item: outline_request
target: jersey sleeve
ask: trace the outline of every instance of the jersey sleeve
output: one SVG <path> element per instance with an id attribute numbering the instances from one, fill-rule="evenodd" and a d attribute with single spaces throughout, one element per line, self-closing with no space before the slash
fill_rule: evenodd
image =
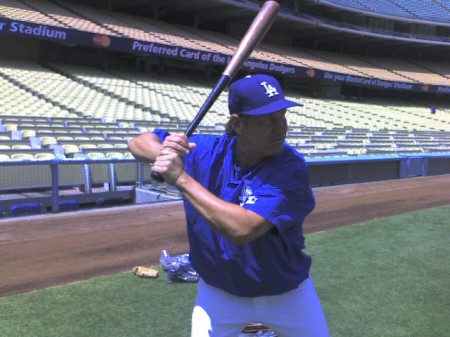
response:
<path id="1" fill-rule="evenodd" d="M 160 140 L 162 142 L 164 141 L 166 137 L 170 135 L 170 133 L 166 130 L 160 129 L 156 129 L 151 132 L 156 135 Z"/>
<path id="2" fill-rule="evenodd" d="M 311 213 L 315 206 L 315 199 L 312 191 L 309 185 L 309 175 L 307 169 L 306 164 L 303 160 L 296 157 L 292 160 L 287 161 L 281 165 L 274 165 L 274 169 L 258 174 L 246 185 L 242 188 L 240 200 L 242 206 L 260 215 L 272 223 L 278 230 L 282 232 L 292 227 L 303 223 L 307 215 Z"/>

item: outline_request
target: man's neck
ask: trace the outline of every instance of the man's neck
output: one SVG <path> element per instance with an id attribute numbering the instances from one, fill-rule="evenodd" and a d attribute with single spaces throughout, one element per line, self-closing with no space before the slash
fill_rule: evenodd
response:
<path id="1" fill-rule="evenodd" d="M 239 143 L 236 143 L 236 164 L 243 169 L 248 169 L 260 163 L 264 158 L 262 158 L 255 153 L 255 151 L 249 150 L 244 149 L 243 146 L 239 146 Z"/>

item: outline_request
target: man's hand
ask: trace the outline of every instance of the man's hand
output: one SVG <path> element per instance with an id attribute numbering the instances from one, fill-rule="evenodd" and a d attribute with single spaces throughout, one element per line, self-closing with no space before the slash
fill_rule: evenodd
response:
<path id="1" fill-rule="evenodd" d="M 191 150 L 195 148 L 196 144 L 192 143 L 189 143 L 188 138 L 185 134 L 177 134 L 168 135 L 162 144 L 162 148 L 160 153 L 153 165 L 152 170 L 162 175 L 165 181 L 171 185 L 175 185 L 180 176 L 185 172 L 184 165 L 182 159 Z"/>

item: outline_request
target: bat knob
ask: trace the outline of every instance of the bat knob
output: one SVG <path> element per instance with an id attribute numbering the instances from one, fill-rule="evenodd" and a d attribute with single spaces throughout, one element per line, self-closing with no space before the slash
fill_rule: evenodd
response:
<path id="1" fill-rule="evenodd" d="M 164 183 L 165 181 L 163 177 L 163 176 L 156 172 L 152 172 L 151 174 L 151 178 L 159 183 Z"/>

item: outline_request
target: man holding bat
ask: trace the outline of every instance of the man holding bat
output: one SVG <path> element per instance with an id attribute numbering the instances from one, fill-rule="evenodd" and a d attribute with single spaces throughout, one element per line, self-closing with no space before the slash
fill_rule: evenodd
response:
<path id="1" fill-rule="evenodd" d="M 280 337 L 329 337 L 326 320 L 310 274 L 311 258 L 303 252 L 305 240 L 302 225 L 306 216 L 314 209 L 315 201 L 309 182 L 307 167 L 301 154 L 285 142 L 287 130 L 286 109 L 300 104 L 286 99 L 277 80 L 269 75 L 257 74 L 239 80 L 230 85 L 229 98 L 230 118 L 226 133 L 221 136 L 195 134 L 189 140 L 185 134 L 170 134 L 162 130 L 144 134 L 130 141 L 129 148 L 135 157 L 141 161 L 153 163 L 153 170 L 161 175 L 166 182 L 176 187 L 184 197 L 191 261 L 192 265 L 201 277 L 192 318 L 192 337 L 237 337 L 247 323 L 256 322 L 267 325 Z"/>

